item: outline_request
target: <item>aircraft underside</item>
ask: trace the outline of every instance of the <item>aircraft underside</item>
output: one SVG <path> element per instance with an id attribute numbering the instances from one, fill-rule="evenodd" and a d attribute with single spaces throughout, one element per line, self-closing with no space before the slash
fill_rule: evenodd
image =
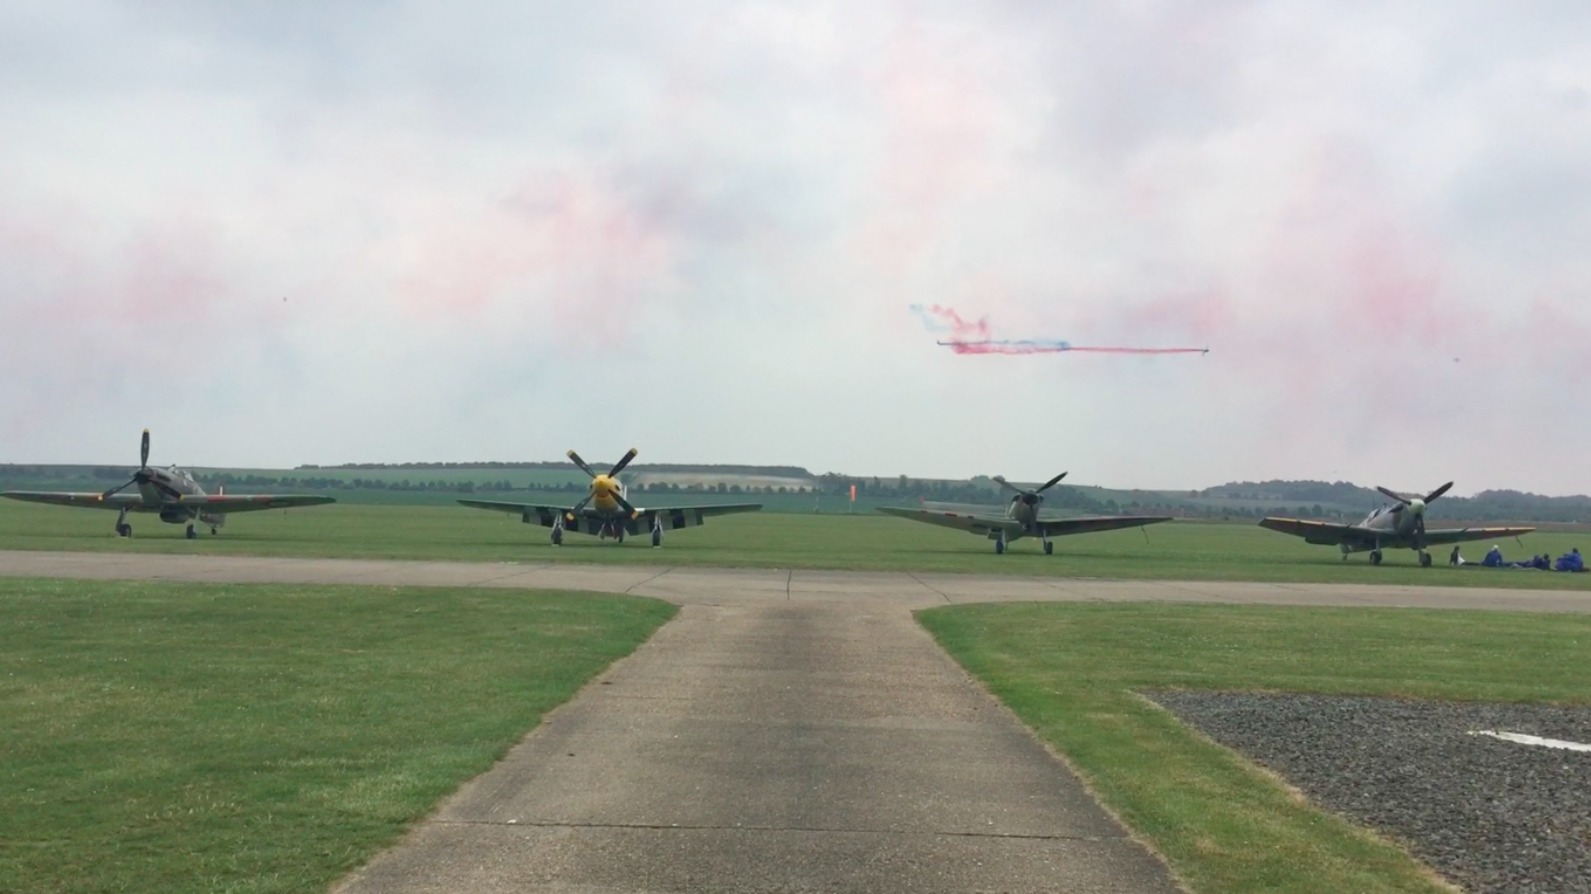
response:
<path id="1" fill-rule="evenodd" d="M 1383 561 L 1385 548 L 1404 548 L 1415 549 L 1418 557 L 1418 564 L 1422 567 L 1428 567 L 1432 565 L 1432 558 L 1428 549 L 1416 548 L 1406 543 L 1394 542 L 1390 543 L 1356 544 L 1352 543 L 1342 543 L 1338 545 L 1342 552 L 1344 562 L 1352 552 L 1369 552 L 1369 560 L 1372 565 L 1379 565 Z"/>
<path id="2" fill-rule="evenodd" d="M 209 525 L 212 536 L 219 533 L 219 527 L 224 524 L 224 516 L 214 515 L 176 506 L 164 506 L 158 510 L 159 519 L 162 523 L 185 525 L 185 537 L 190 540 L 198 538 L 197 525 Z M 121 508 L 114 529 L 115 533 L 121 537 L 132 537 L 132 527 L 127 517 L 130 511 L 135 511 L 136 507 Z"/>
<path id="3" fill-rule="evenodd" d="M 1048 555 L 1053 554 L 1054 545 L 1052 540 L 1041 531 L 1032 532 L 1020 531 L 1009 532 L 1003 529 L 998 529 L 990 532 L 989 537 L 994 543 L 996 554 L 1003 554 L 1011 542 L 1020 539 L 1025 536 L 1035 536 L 1041 539 L 1044 554 Z"/>

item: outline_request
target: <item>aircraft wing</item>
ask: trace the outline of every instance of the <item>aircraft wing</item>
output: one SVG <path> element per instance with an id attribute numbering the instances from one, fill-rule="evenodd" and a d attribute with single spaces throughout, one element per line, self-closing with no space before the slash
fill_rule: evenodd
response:
<path id="1" fill-rule="evenodd" d="M 1426 529 L 1425 538 L 1428 545 L 1442 545 L 1484 539 L 1516 537 L 1534 531 L 1535 527 L 1475 527 L 1471 528 L 1447 529 Z"/>
<path id="2" fill-rule="evenodd" d="M 649 509 L 637 507 L 637 515 L 625 525 L 631 534 L 650 530 L 655 520 L 666 530 L 700 525 L 709 516 L 761 510 L 761 504 L 711 504 L 691 506 L 663 507 Z M 499 501 L 460 499 L 459 503 L 470 507 L 519 514 L 525 523 L 535 523 L 545 527 L 553 527 L 559 518 L 569 512 L 571 507 L 540 504 L 529 504 Z M 588 523 L 583 527 L 564 523 L 571 528 L 596 532 L 602 519 L 600 513 L 589 505 L 580 512 L 581 520 Z"/>
<path id="3" fill-rule="evenodd" d="M 1266 517 L 1260 523 L 1261 527 L 1301 537 L 1308 543 L 1328 545 L 1347 545 L 1358 550 L 1368 550 L 1376 548 L 1378 544 L 1383 548 L 1413 546 L 1408 538 L 1359 526 L 1280 517 Z M 1427 529 L 1424 538 L 1427 546 L 1443 545 L 1475 540 L 1518 536 L 1534 531 L 1534 527 L 1469 527 L 1471 528 Z"/>
<path id="4" fill-rule="evenodd" d="M 229 493 L 209 495 L 184 495 L 172 500 L 167 504 L 188 507 L 194 507 L 203 512 L 223 514 L 328 504 L 336 502 L 333 497 L 304 495 L 254 495 Z"/>
<path id="5" fill-rule="evenodd" d="M 458 499 L 459 503 L 469 507 L 520 514 L 525 523 L 538 523 L 545 527 L 552 527 L 558 518 L 568 512 L 571 507 L 539 504 L 527 504 L 501 501 Z"/>
<path id="6" fill-rule="evenodd" d="M 1 496 L 21 501 L 121 511 L 125 509 L 136 511 L 158 509 L 158 505 L 146 505 L 138 493 L 116 493 L 107 497 L 100 493 L 88 492 L 49 492 L 27 491 L 4 491 Z"/>
<path id="7" fill-rule="evenodd" d="M 960 512 L 882 506 L 877 508 L 880 512 L 925 523 L 953 528 L 993 538 L 1003 531 L 1009 536 L 1020 535 L 1023 529 L 1021 524 L 1007 517 L 982 515 Z"/>
<path id="8" fill-rule="evenodd" d="M 1265 517 L 1259 523 L 1262 527 L 1302 538 L 1308 543 L 1326 545 L 1348 544 L 1358 549 L 1373 549 L 1378 541 L 1386 544 L 1392 539 L 1386 531 L 1378 532 L 1354 525 L 1279 517 Z"/>
<path id="9" fill-rule="evenodd" d="M 667 530 L 702 525 L 706 517 L 744 512 L 758 511 L 762 508 L 761 504 L 710 504 L 694 506 L 643 508 L 639 510 L 639 515 L 630 527 L 631 534 L 649 530 L 656 524 Z"/>
<path id="10" fill-rule="evenodd" d="M 1037 523 L 1047 537 L 1052 537 L 1144 526 L 1171 520 L 1171 517 L 1127 516 L 1094 516 L 1086 517 L 1051 519 L 1040 518 Z"/>

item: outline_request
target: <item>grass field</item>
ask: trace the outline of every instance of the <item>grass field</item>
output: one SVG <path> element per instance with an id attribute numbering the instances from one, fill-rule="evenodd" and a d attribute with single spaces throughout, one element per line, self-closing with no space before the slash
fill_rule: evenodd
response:
<path id="1" fill-rule="evenodd" d="M 582 594 L 410 589 L 0 580 L 0 891 L 10 892 L 316 892 L 371 855 L 465 780 L 480 773 L 592 675 L 631 649 L 674 613 L 661 601 Z"/>
<path id="2" fill-rule="evenodd" d="M 1005 556 L 995 556 L 989 541 L 968 534 L 877 514 L 806 515 L 759 513 L 713 518 L 703 527 L 669 533 L 660 551 L 633 540 L 622 545 L 571 534 L 562 547 L 550 547 L 547 529 L 521 523 L 517 516 L 453 506 L 336 505 L 233 516 L 219 536 L 186 541 L 179 526 L 161 524 L 150 515 L 133 516 L 134 538 L 113 536 L 114 513 L 0 500 L 0 549 L 117 551 L 139 553 L 200 553 L 521 562 L 571 562 L 995 573 L 1031 576 L 1209 580 L 1305 581 L 1383 584 L 1419 584 L 1591 590 L 1591 576 L 1512 570 L 1417 568 L 1412 551 L 1389 551 L 1384 565 L 1371 568 L 1361 553 L 1344 562 L 1334 548 L 1317 546 L 1249 524 L 1170 522 L 1147 528 L 1058 538 L 1054 556 L 1043 556 L 1036 540 L 1020 540 Z M 1574 546 L 1591 547 L 1591 535 L 1538 532 L 1503 544 L 1506 555 L 1521 557 L 1544 550 L 1556 555 Z M 1468 551 L 1473 560 L 1489 545 L 1482 541 Z"/>
<path id="3" fill-rule="evenodd" d="M 1074 765 L 1106 804 L 1159 850 L 1195 891 L 1228 893 L 1431 892 L 1446 890 L 1400 850 L 1337 818 L 1316 811 L 1237 756 L 1189 731 L 1167 713 L 1134 693 L 1147 689 L 1258 690 L 1518 702 L 1591 703 L 1591 665 L 1584 661 L 1585 643 L 1591 640 L 1591 617 L 1407 610 L 1138 605 L 1025 604 L 948 607 L 921 612 L 918 617 L 948 651 Z"/>
<path id="4" fill-rule="evenodd" d="M 673 612 L 661 603 L 550 594 L 321 587 L 189 586 L 0 580 L 0 877 L 0 891 L 315 890 L 364 859 L 443 795 L 482 769 L 593 672 L 630 648 Z M 1146 687 L 1247 688 L 1481 699 L 1574 701 L 1591 691 L 1591 670 L 1581 659 L 1591 620 L 1577 617 L 1398 611 L 1120 605 L 1015 605 L 934 610 L 920 616 L 943 644 L 1081 770 L 1102 798 L 1201 892 L 1439 890 L 1402 852 L 1303 805 L 1243 762 L 1192 734 L 1133 692 Z M 135 515 L 135 538 L 113 536 L 114 514 L 0 501 L 0 549 L 812 568 L 998 573 L 1028 576 L 1332 582 L 1591 589 L 1591 575 L 1415 567 L 1413 553 L 1393 552 L 1381 568 L 1248 524 L 1179 523 L 1058 540 L 1054 557 L 1021 540 L 1003 557 L 972 535 L 877 515 L 742 514 L 669 535 L 663 550 L 572 536 L 560 549 L 516 517 L 451 506 L 342 505 L 234 516 L 220 536 L 185 541 L 180 528 Z M 1509 556 L 1590 546 L 1579 534 L 1535 534 L 1503 544 Z"/>

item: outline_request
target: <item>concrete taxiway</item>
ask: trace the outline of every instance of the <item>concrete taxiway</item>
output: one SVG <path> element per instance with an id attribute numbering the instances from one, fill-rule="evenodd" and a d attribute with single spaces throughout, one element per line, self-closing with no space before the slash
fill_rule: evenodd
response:
<path id="1" fill-rule="evenodd" d="M 11 551 L 0 550 L 0 575 L 217 582 L 310 583 L 394 586 L 449 586 L 579 590 L 653 596 L 683 605 L 751 605 L 781 602 L 840 602 L 849 607 L 890 605 L 910 609 L 946 604 L 1016 601 L 1146 601 L 1294 605 L 1381 606 L 1555 612 L 1591 612 L 1591 592 L 1584 590 L 1535 590 L 1342 584 L 1084 579 L 963 574 L 681 567 L 445 562 L 188 555 Z M 1431 568 L 1433 576 L 1459 572 Z"/>
<path id="2" fill-rule="evenodd" d="M 667 599 L 683 606 L 677 618 L 554 712 L 495 768 L 465 785 L 396 846 L 342 882 L 341 892 L 902 891 L 991 891 L 1170 892 L 1178 889 L 1164 865 L 1098 806 L 1073 774 L 941 651 L 911 617 L 910 610 L 946 603 L 1049 600 L 1175 601 L 1587 611 L 1585 592 L 1233 583 L 1068 580 L 967 575 L 382 561 L 67 553 L 0 552 L 0 575 L 208 582 L 274 582 L 505 587 L 623 592 Z"/>

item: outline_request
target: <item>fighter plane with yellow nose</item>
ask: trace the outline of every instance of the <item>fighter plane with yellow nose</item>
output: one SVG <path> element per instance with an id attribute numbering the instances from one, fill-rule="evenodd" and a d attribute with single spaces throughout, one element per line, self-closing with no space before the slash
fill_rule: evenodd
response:
<path id="1" fill-rule="evenodd" d="M 645 531 L 650 533 L 652 546 L 660 548 L 664 531 L 703 524 L 707 516 L 761 510 L 761 504 L 747 503 L 641 508 L 630 503 L 627 498 L 627 487 L 617 477 L 639 453 L 632 447 L 606 474 L 599 474 L 572 449 L 567 452 L 568 458 L 591 478 L 588 493 L 572 507 L 481 500 L 461 499 L 459 503 L 472 507 L 520 514 L 522 522 L 539 524 L 551 529 L 551 544 L 561 545 L 565 531 L 588 534 L 622 543 L 626 535 L 638 535 Z"/>
<path id="2" fill-rule="evenodd" d="M 146 428 L 142 434 L 140 466 L 125 483 L 101 493 L 5 491 L 0 496 L 23 501 L 119 511 L 114 530 L 119 537 L 131 537 L 132 529 L 128 519 L 128 513 L 157 513 L 162 522 L 184 525 L 187 539 L 197 538 L 196 524 L 208 526 L 213 534 L 217 533 L 230 513 L 335 503 L 332 497 L 303 495 L 207 494 L 190 472 L 173 465 L 165 470 L 149 467 L 150 433 Z M 126 489 L 135 485 L 138 493 L 123 493 Z"/>

